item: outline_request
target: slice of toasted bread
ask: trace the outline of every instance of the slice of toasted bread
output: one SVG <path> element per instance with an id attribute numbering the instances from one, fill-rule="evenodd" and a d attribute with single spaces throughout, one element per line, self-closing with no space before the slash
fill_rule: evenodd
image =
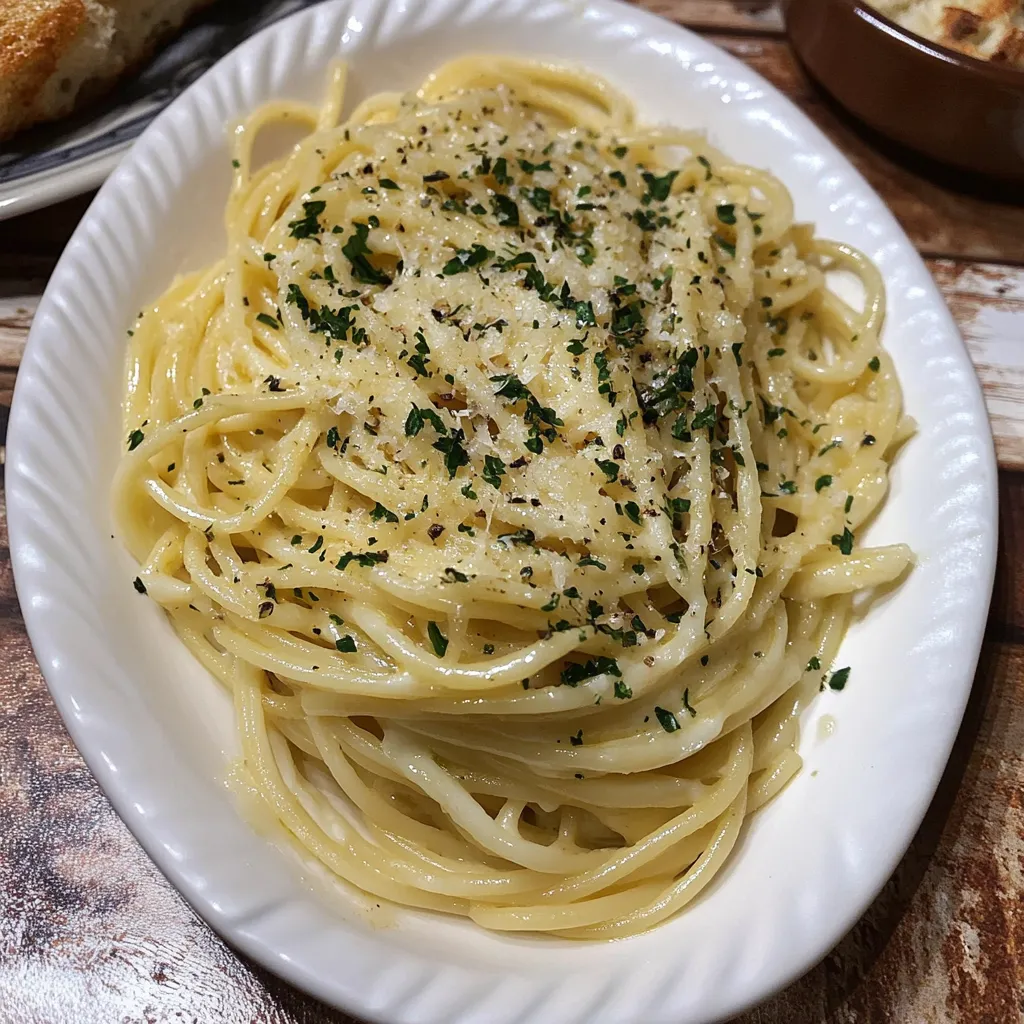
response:
<path id="1" fill-rule="evenodd" d="M 193 12 L 211 0 L 0 0 L 0 140 L 32 124 L 62 117 L 83 102 L 99 94 L 140 63 Z"/>

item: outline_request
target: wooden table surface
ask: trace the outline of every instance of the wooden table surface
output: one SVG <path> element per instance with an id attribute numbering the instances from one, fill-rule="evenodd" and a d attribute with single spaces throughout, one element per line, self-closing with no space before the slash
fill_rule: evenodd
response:
<path id="1" fill-rule="evenodd" d="M 779 5 L 767 0 L 643 0 L 645 6 L 709 36 L 789 94 L 847 153 L 886 199 L 925 258 L 958 320 L 986 391 L 1001 469 L 999 570 L 981 659 L 966 717 L 944 779 L 910 850 L 873 906 L 825 961 L 785 991 L 739 1019 L 744 1024 L 856 1024 L 956 1022 L 1003 1024 L 1024 1020 L 1024 376 L 1024 207 L 963 191 L 966 185 L 890 150 L 827 103 L 803 75 L 787 47 Z M 352 1021 L 293 990 L 229 949 L 188 907 L 149 861 L 102 795 L 66 733 L 45 687 L 24 630 L 11 575 L 5 516 L 0 498 L 0 1024 L 134 1024 L 138 1022 L 313 1024 Z M 19 358 L 36 303 L 61 249 L 90 201 L 89 195 L 0 225 L 0 424 L 4 429 Z"/>

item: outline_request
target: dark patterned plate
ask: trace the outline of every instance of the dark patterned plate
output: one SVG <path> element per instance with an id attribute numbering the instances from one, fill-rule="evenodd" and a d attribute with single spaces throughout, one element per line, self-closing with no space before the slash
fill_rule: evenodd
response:
<path id="1" fill-rule="evenodd" d="M 219 0 L 186 26 L 186 28 L 141 71 L 100 101 L 63 120 L 23 132 L 0 148 L 0 220 L 98 187 L 136 137 L 178 95 L 228 51 L 265 26 L 319 0 Z"/>

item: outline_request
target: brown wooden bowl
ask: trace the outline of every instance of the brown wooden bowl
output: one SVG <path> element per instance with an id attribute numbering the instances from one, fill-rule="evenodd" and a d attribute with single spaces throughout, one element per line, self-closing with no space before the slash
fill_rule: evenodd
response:
<path id="1" fill-rule="evenodd" d="M 808 71 L 836 101 L 869 126 L 894 141 L 944 164 L 1006 182 L 1024 184 L 1024 71 L 972 58 L 905 30 L 861 0 L 790 0 L 786 17 L 790 43 Z"/>

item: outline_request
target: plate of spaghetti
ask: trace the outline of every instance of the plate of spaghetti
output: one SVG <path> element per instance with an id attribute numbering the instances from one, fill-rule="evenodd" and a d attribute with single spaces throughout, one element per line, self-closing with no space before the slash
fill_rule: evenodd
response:
<path id="1" fill-rule="evenodd" d="M 14 400 L 7 467 L 12 551 L 27 624 L 49 685 L 88 764 L 147 851 L 206 920 L 239 948 L 327 1002 L 380 1021 L 709 1021 L 736 1013 L 813 965 L 860 915 L 902 856 L 931 798 L 960 721 L 978 654 L 995 561 L 995 468 L 984 406 L 965 351 L 925 267 L 880 200 L 804 116 L 749 70 L 692 34 L 620 4 L 338 1 L 298 14 L 233 51 L 154 122 L 98 197 L 58 265 L 33 328 Z"/>

